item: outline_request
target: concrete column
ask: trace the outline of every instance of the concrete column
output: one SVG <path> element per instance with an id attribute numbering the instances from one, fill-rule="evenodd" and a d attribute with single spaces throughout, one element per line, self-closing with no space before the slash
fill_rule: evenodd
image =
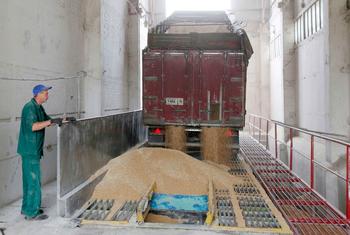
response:
<path id="1" fill-rule="evenodd" d="M 292 125 L 296 125 L 296 110 L 297 112 L 296 103 L 296 82 L 297 78 L 296 67 L 296 57 L 294 37 L 294 1 L 286 1 L 282 8 L 282 31 L 283 29 L 282 38 L 282 48 L 283 52 L 282 56 L 283 70 L 283 75 L 284 111 L 284 122 Z"/>
<path id="2" fill-rule="evenodd" d="M 152 25 L 154 26 L 158 24 L 166 18 L 166 0 L 149 0 L 150 4 L 150 8 L 152 16 Z"/>
<path id="3" fill-rule="evenodd" d="M 261 77 L 260 86 L 260 115 L 267 118 L 270 118 L 270 102 L 271 104 L 270 97 L 270 70 L 269 53 L 270 49 L 269 45 L 269 24 L 267 23 L 261 23 L 259 27 L 260 39 L 260 79 Z"/>
<path id="4" fill-rule="evenodd" d="M 330 117 L 329 130 L 331 132 L 347 135 L 350 140 L 350 48 L 349 44 L 350 40 L 350 10 L 346 8 L 346 0 L 340 0 L 336 1 L 329 1 L 329 53 L 329 63 L 330 67 L 329 88 L 330 97 L 329 106 L 329 113 Z"/>
<path id="5" fill-rule="evenodd" d="M 271 91 L 270 95 L 271 107 L 271 118 L 279 121 L 284 122 L 284 94 L 283 69 L 283 57 L 282 59 L 283 51 L 283 14 L 281 8 L 279 8 L 276 2 L 272 5 L 270 21 L 270 77 Z"/>
<path id="6" fill-rule="evenodd" d="M 83 18 L 84 42 L 84 65 L 87 75 L 83 82 L 82 106 L 85 111 L 85 117 L 100 116 L 102 113 L 102 75 L 101 52 L 101 39 L 100 35 L 101 31 L 101 0 L 87 0 L 82 3 Z"/>

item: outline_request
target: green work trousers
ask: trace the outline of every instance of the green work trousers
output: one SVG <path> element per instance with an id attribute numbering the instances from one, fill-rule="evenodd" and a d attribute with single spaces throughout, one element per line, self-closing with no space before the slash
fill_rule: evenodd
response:
<path id="1" fill-rule="evenodd" d="M 22 156 L 22 172 L 23 190 L 23 194 L 22 207 L 21 211 L 25 216 L 32 217 L 38 215 L 41 204 L 41 182 L 40 161 L 40 157 L 26 156 Z"/>

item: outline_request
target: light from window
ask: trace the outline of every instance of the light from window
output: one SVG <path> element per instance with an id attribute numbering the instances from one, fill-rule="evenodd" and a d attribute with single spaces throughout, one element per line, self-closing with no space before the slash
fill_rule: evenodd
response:
<path id="1" fill-rule="evenodd" d="M 304 11 L 295 21 L 295 43 L 299 43 L 317 32 L 320 31 L 323 26 L 323 0 L 316 0 L 313 4 Z"/>

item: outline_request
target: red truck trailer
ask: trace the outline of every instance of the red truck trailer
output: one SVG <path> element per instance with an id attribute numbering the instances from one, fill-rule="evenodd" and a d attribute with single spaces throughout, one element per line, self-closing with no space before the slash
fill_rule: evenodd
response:
<path id="1" fill-rule="evenodd" d="M 150 135 L 161 135 L 163 127 L 169 125 L 183 125 L 187 127 L 201 127 L 205 126 L 230 127 L 237 136 L 238 131 L 244 127 L 245 120 L 246 74 L 249 59 L 253 52 L 248 38 L 244 30 L 236 28 L 225 12 L 176 12 L 148 32 L 148 46 L 143 51 L 143 116 L 144 124 L 149 126 Z"/>

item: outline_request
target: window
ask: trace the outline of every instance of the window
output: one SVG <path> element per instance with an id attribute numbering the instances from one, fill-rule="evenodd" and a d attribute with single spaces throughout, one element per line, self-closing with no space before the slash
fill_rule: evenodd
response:
<path id="1" fill-rule="evenodd" d="M 323 0 L 317 0 L 312 4 L 305 10 L 301 14 L 295 21 L 295 43 L 297 44 L 319 31 L 320 31 L 323 26 Z"/>

